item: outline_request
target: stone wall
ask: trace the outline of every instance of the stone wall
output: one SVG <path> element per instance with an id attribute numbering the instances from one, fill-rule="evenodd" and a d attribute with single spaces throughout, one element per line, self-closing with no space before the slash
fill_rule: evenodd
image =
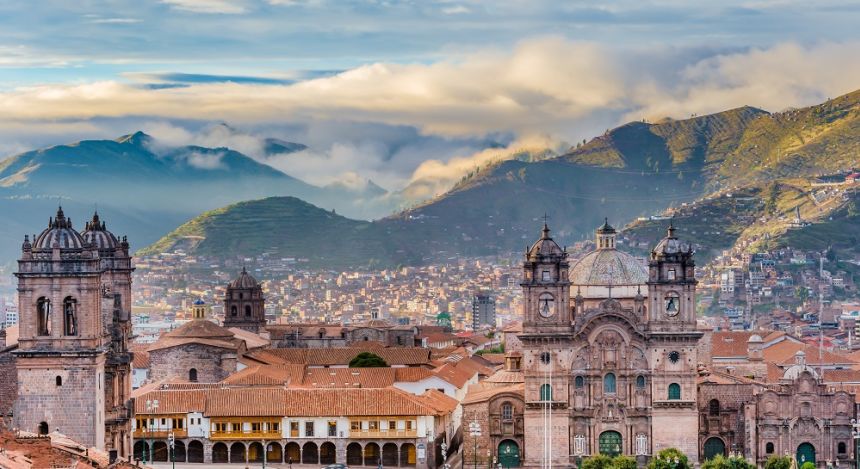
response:
<path id="1" fill-rule="evenodd" d="M 56 430 L 85 445 L 104 449 L 104 394 L 102 389 L 104 377 L 104 355 L 70 357 L 49 356 L 17 357 L 18 377 L 18 398 L 14 406 L 14 425 L 22 430 L 38 433 L 41 421 L 47 423 L 49 433 Z M 61 385 L 57 385 L 59 376 Z M 25 374 L 20 371 L 26 369 Z"/>
<path id="2" fill-rule="evenodd" d="M 186 344 L 168 348 L 149 351 L 151 364 L 149 382 L 155 382 L 164 380 L 183 381 L 189 381 L 189 373 L 192 368 L 197 370 L 197 382 L 219 382 L 232 373 L 236 371 L 236 355 L 234 351 L 222 348 L 199 344 Z"/>

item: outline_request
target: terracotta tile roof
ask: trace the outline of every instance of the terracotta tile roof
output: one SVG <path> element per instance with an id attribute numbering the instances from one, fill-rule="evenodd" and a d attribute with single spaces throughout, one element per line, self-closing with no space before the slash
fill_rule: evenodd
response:
<path id="1" fill-rule="evenodd" d="M 133 354 L 132 368 L 139 369 L 149 369 L 151 365 L 149 352 L 142 350 L 140 351 L 134 351 Z"/>
<path id="2" fill-rule="evenodd" d="M 204 414 L 208 417 L 231 417 L 254 416 L 284 416 L 289 414 L 284 413 L 284 388 L 255 387 L 249 388 L 243 387 L 241 388 L 215 389 L 205 392 L 205 410 Z"/>
<path id="3" fill-rule="evenodd" d="M 231 339 L 235 336 L 231 331 L 208 320 L 202 319 L 196 319 L 184 324 L 178 328 L 164 335 L 168 337 L 181 338 L 199 338 L 222 339 Z"/>
<path id="4" fill-rule="evenodd" d="M 302 383 L 302 387 L 321 388 L 382 388 L 390 386 L 395 382 L 395 368 L 307 368 Z"/>
<path id="5" fill-rule="evenodd" d="M 860 370 L 848 369 L 843 369 L 841 370 L 824 370 L 823 375 L 824 381 L 828 383 L 856 383 L 860 384 Z"/>
<path id="6" fill-rule="evenodd" d="M 459 388 L 461 388 L 471 379 L 476 375 L 482 375 L 486 376 L 492 374 L 492 370 L 479 364 L 470 358 L 468 359 L 463 359 L 457 362 L 449 362 L 434 370 L 434 373 L 439 377 Z"/>
<path id="7" fill-rule="evenodd" d="M 524 395 L 524 382 L 507 386 L 484 386 L 478 385 L 470 386 L 469 390 L 462 403 L 464 405 L 487 401 L 488 400 L 498 395 L 505 393 L 512 393 L 516 394 L 522 398 Z"/>
<path id="8" fill-rule="evenodd" d="M 159 340 L 150 346 L 146 351 L 149 352 L 189 344 L 197 344 L 226 349 L 231 350 L 238 350 L 240 340 L 235 339 L 231 340 L 212 339 L 206 338 L 184 337 L 176 337 L 162 336 Z"/>
<path id="9" fill-rule="evenodd" d="M 486 353 L 481 355 L 481 358 L 493 364 L 497 365 L 501 365 L 505 363 L 505 353 Z"/>
<path id="10" fill-rule="evenodd" d="M 297 364 L 286 364 L 284 365 L 257 365 L 246 368 L 229 376 L 222 381 L 222 383 L 232 385 L 288 385 L 292 383 L 301 383 L 305 369 L 305 365 Z"/>
<path id="11" fill-rule="evenodd" d="M 270 346 L 271 341 L 260 336 L 259 334 L 236 327 L 233 327 L 228 329 L 235 337 L 244 341 L 248 350 L 249 350 Z"/>
<path id="12" fill-rule="evenodd" d="M 432 371 L 426 368 L 420 367 L 400 367 L 398 368 L 394 368 L 397 382 L 415 382 L 420 381 L 434 375 Z"/>
<path id="13" fill-rule="evenodd" d="M 716 331 L 712 333 L 711 348 L 711 356 L 714 358 L 737 357 L 747 357 L 747 343 L 749 338 L 755 333 L 751 331 Z"/>
<path id="14" fill-rule="evenodd" d="M 309 366 L 321 366 L 346 365 L 361 352 L 369 351 L 380 356 L 389 366 L 419 366 L 429 364 L 431 349 L 418 347 L 375 347 L 357 346 L 355 347 L 312 349 L 269 349 L 252 353 L 251 358 L 268 364 L 285 363 L 305 364 Z"/>
<path id="15" fill-rule="evenodd" d="M 134 400 L 134 409 L 136 415 L 149 414 L 146 407 L 146 400 L 154 401 L 158 399 L 158 406 L 157 410 L 151 413 L 163 414 L 197 412 L 202 412 L 205 408 L 205 397 L 207 390 L 200 389 L 184 390 L 175 389 L 173 390 L 155 390 L 142 394 Z"/>
<path id="16" fill-rule="evenodd" d="M 788 366 L 795 363 L 795 354 L 802 350 L 806 355 L 806 363 L 809 365 L 817 365 L 821 364 L 828 365 L 836 364 L 853 365 L 858 363 L 847 356 L 837 354 L 826 350 L 821 350 L 821 360 L 819 360 L 819 348 L 816 346 L 792 342 L 794 341 L 782 341 L 764 349 L 763 354 L 765 360 L 771 362 L 784 366 Z"/>
<path id="17" fill-rule="evenodd" d="M 520 321 L 516 321 L 505 326 L 503 330 L 503 332 L 508 333 L 522 333 L 523 331 L 523 323 Z"/>
<path id="18" fill-rule="evenodd" d="M 450 413 L 459 404 L 456 400 L 434 390 L 419 396 L 394 388 L 368 389 L 285 389 L 281 387 L 251 387 L 199 389 L 195 390 L 155 390 L 140 395 L 135 401 L 136 413 L 145 413 L 145 400 L 159 399 L 159 414 L 201 411 L 208 417 L 271 416 L 325 417 L 334 416 L 403 416 L 444 415 Z"/>

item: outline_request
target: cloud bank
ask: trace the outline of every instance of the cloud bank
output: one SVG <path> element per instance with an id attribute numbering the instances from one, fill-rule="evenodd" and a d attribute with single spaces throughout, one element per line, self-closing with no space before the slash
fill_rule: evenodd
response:
<path id="1" fill-rule="evenodd" d="M 132 83 L 113 80 L 76 84 L 47 84 L 15 88 L 0 92 L 0 137 L 6 137 L 6 148 L 19 148 L 32 135 L 79 138 L 86 136 L 112 137 L 141 127 L 164 142 L 233 147 L 298 177 L 322 184 L 361 175 L 394 190 L 419 181 L 426 192 L 437 193 L 467 172 L 501 156 L 487 147 L 512 144 L 504 152 L 511 155 L 524 142 L 580 141 L 628 120 L 687 117 L 747 105 L 773 111 L 811 104 L 860 88 L 859 43 L 779 44 L 772 47 L 718 52 L 668 48 L 622 49 L 550 36 L 521 41 L 511 50 L 486 49 L 427 64 L 373 63 L 330 75 L 291 82 L 243 77 L 232 82 L 229 76 L 213 81 L 195 75 L 173 74 L 183 79 L 180 87 L 149 87 L 139 82 L 149 75 L 140 72 Z M 276 136 L 309 145 L 309 150 L 287 155 L 263 155 L 261 137 Z M 245 130 L 237 135 L 210 124 L 224 121 Z M 172 74 L 152 74 L 162 86 Z M 172 2 L 189 8 L 199 2 Z"/>

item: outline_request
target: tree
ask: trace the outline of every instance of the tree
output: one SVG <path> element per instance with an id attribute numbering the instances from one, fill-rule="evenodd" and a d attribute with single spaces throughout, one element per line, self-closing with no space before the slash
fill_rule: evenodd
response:
<path id="1" fill-rule="evenodd" d="M 687 456 L 679 450 L 675 448 L 667 448 L 658 452 L 657 456 L 650 461 L 648 467 L 650 469 L 691 469 Z"/>
<path id="2" fill-rule="evenodd" d="M 616 469 L 637 469 L 637 463 L 636 459 L 630 456 L 619 455 L 612 459 L 612 466 Z"/>
<path id="3" fill-rule="evenodd" d="M 743 457 L 731 457 L 727 458 L 722 455 L 718 455 L 710 459 L 705 461 L 701 466 L 702 469 L 754 469 L 757 467 L 750 463 Z"/>
<path id="4" fill-rule="evenodd" d="M 583 460 L 582 465 L 582 469 L 615 469 L 612 464 L 613 460 L 608 456 L 602 454 L 598 454 L 587 458 Z"/>
<path id="5" fill-rule="evenodd" d="M 815 469 L 816 467 L 815 463 L 811 462 L 812 461 L 807 461 L 802 464 L 801 469 Z"/>
<path id="6" fill-rule="evenodd" d="M 774 455 L 769 457 L 765 464 L 765 469 L 791 469 L 792 461 L 790 457 L 786 456 L 778 456 Z"/>
<path id="7" fill-rule="evenodd" d="M 379 356 L 370 352 L 362 352 L 350 361 L 349 366 L 351 368 L 360 368 L 383 367 L 388 367 L 388 364 Z"/>

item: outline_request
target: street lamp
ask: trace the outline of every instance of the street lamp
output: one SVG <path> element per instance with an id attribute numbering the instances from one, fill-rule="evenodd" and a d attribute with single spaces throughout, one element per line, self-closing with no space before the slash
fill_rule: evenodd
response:
<path id="1" fill-rule="evenodd" d="M 154 439 L 153 430 L 150 425 L 147 425 L 145 437 L 144 439 L 147 440 L 146 436 L 149 436 L 148 440 L 149 446 L 149 462 L 153 462 L 153 441 Z M 150 417 L 156 412 L 159 406 L 159 400 L 150 400 L 148 399 L 145 404 L 145 406 L 147 413 Z M 152 416 L 152 426 L 154 426 L 157 419 Z M 144 449 L 144 464 L 146 464 L 146 449 Z"/>
<path id="2" fill-rule="evenodd" d="M 474 449 L 473 453 L 474 457 L 474 469 L 477 469 L 477 440 L 481 435 L 481 425 L 476 421 L 474 421 L 469 424 L 469 430 L 470 434 L 474 439 Z"/>
<path id="3" fill-rule="evenodd" d="M 858 422 L 856 418 L 851 420 L 852 430 L 852 436 L 854 440 L 855 444 L 855 465 L 857 469 L 860 469 L 860 422 Z"/>

